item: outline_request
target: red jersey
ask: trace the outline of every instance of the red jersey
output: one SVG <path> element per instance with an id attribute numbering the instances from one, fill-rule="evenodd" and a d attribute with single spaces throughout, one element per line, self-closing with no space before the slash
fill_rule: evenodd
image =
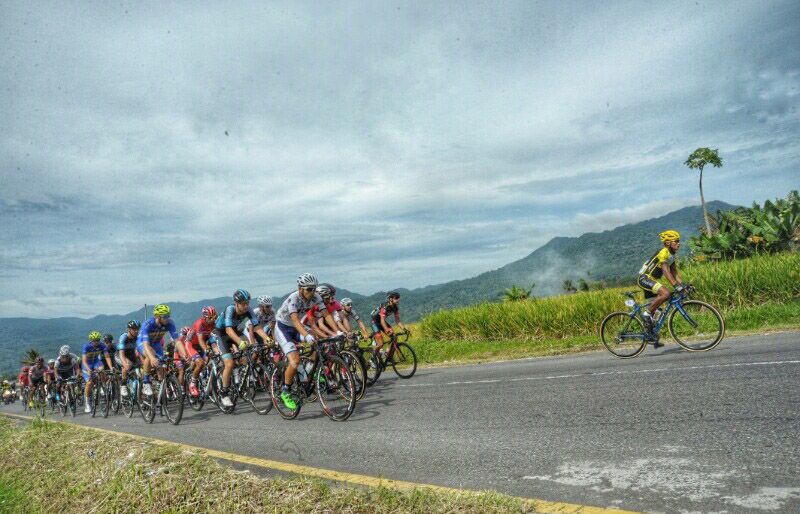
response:
<path id="1" fill-rule="evenodd" d="M 17 378 L 17 382 L 22 385 L 24 386 L 28 386 L 29 384 L 29 380 L 28 373 L 20 373 Z"/>
<path id="2" fill-rule="evenodd" d="M 302 320 L 302 324 L 309 325 L 313 319 L 321 317 L 319 314 L 319 306 L 315 303 L 306 313 Z M 335 300 L 325 306 L 329 314 L 334 314 L 334 313 L 342 310 L 341 304 Z"/>
<path id="3" fill-rule="evenodd" d="M 206 323 L 205 318 L 201 318 L 195 321 L 186 337 L 187 343 L 195 347 L 199 347 L 199 341 L 198 334 L 202 334 L 205 341 L 208 342 L 211 332 L 215 329 L 215 324 L 211 323 L 211 324 Z"/>

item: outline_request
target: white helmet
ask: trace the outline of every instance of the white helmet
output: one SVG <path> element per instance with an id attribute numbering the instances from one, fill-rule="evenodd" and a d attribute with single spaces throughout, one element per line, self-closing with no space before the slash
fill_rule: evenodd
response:
<path id="1" fill-rule="evenodd" d="M 347 298 L 343 298 L 338 302 L 343 306 L 353 305 L 352 304 L 352 299 L 345 297 Z"/>
<path id="2" fill-rule="evenodd" d="M 70 354 L 70 348 L 68 345 L 64 345 L 60 348 L 59 352 L 59 356 L 66 356 Z"/>
<path id="3" fill-rule="evenodd" d="M 55 364 L 55 359 L 49 359 L 48 361 L 48 365 L 51 364 Z"/>
<path id="4" fill-rule="evenodd" d="M 326 298 L 332 296 L 333 294 L 328 284 L 321 284 L 316 287 L 316 291 L 321 297 Z"/>
<path id="5" fill-rule="evenodd" d="M 270 306 L 274 305 L 273 304 L 273 300 L 271 296 L 266 295 L 262 295 L 257 298 L 259 305 Z"/>
<path id="6" fill-rule="evenodd" d="M 314 274 L 308 273 L 304 273 L 297 278 L 297 283 L 299 287 L 315 287 L 318 285 L 318 281 Z"/>

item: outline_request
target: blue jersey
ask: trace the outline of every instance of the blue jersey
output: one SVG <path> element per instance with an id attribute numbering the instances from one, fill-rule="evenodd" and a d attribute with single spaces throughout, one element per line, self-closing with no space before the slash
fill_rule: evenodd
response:
<path id="1" fill-rule="evenodd" d="M 240 336 L 243 332 L 244 322 L 249 319 L 254 327 L 259 325 L 259 320 L 251 309 L 248 308 L 242 315 L 237 314 L 234 305 L 228 305 L 225 310 L 223 316 L 218 317 L 216 324 L 216 329 L 218 330 L 224 335 L 226 328 L 233 328 Z"/>
<path id="2" fill-rule="evenodd" d="M 96 346 L 91 342 L 87 342 L 83 347 L 82 351 L 82 355 L 86 356 L 87 362 L 92 363 L 92 362 L 101 360 L 101 356 L 104 354 L 108 354 L 108 349 L 106 345 L 101 342 Z"/>
<path id="3" fill-rule="evenodd" d="M 129 336 L 127 332 L 120 335 L 118 341 L 116 348 L 117 351 L 123 351 L 125 355 L 128 359 L 135 359 L 136 353 L 137 341 Z"/>
<path id="4" fill-rule="evenodd" d="M 137 338 L 137 346 L 143 345 L 144 343 L 159 344 L 163 342 L 164 335 L 169 332 L 173 340 L 178 340 L 178 334 L 174 323 L 170 317 L 167 322 L 166 326 L 159 326 L 154 318 L 150 318 L 142 325 Z"/>

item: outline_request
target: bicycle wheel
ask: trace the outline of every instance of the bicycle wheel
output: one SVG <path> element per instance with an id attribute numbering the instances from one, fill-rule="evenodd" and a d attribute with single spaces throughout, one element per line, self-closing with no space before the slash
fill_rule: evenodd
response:
<path id="1" fill-rule="evenodd" d="M 97 379 L 96 377 L 94 382 L 90 391 L 89 399 L 88 399 L 91 403 L 91 417 L 95 417 L 97 412 L 99 400 L 99 388 L 97 385 Z"/>
<path id="2" fill-rule="evenodd" d="M 397 344 L 392 354 L 391 364 L 396 374 L 402 379 L 409 379 L 415 374 L 417 367 L 417 360 L 416 355 L 412 347 L 406 343 L 397 343 Z"/>
<path id="3" fill-rule="evenodd" d="M 270 374 L 267 367 L 256 364 L 251 371 L 245 378 L 246 382 L 245 387 L 248 401 L 256 412 L 260 415 L 265 415 L 273 408 L 270 386 Z"/>
<path id="4" fill-rule="evenodd" d="M 101 413 L 104 418 L 107 418 L 110 411 L 112 398 L 112 394 L 110 380 L 105 380 L 107 381 L 102 382 L 99 389 L 99 393 L 101 397 L 101 404 L 100 406 L 102 409 Z"/>
<path id="5" fill-rule="evenodd" d="M 125 396 L 120 395 L 120 405 L 123 412 L 128 418 L 132 418 L 134 408 L 135 396 L 137 391 L 137 387 L 134 379 L 128 378 L 126 383 L 128 391 L 128 394 Z"/>
<path id="6" fill-rule="evenodd" d="M 184 399 L 183 388 L 181 387 L 177 377 L 170 373 L 165 378 L 161 385 L 162 391 L 160 395 L 161 404 L 164 408 L 165 414 L 169 422 L 174 425 L 178 425 L 181 421 L 184 407 Z"/>
<path id="7" fill-rule="evenodd" d="M 724 337 L 725 327 L 723 318 L 716 308 L 709 304 L 698 300 L 687 300 L 671 312 L 668 322 L 669 331 L 674 340 L 687 351 L 707 351 L 718 345 Z"/>
<path id="8" fill-rule="evenodd" d="M 140 391 L 140 396 L 138 400 L 139 408 L 141 414 L 145 422 L 149 423 L 153 423 L 156 411 L 156 398 L 155 394 L 147 395 Z M 158 383 L 151 380 L 151 387 L 154 392 L 158 390 Z"/>
<path id="9" fill-rule="evenodd" d="M 638 356 L 644 349 L 646 345 L 643 322 L 637 317 L 633 316 L 627 312 L 613 312 L 605 317 L 602 322 L 600 328 L 600 334 L 602 342 L 609 352 L 620 358 L 632 358 Z"/>
<path id="10" fill-rule="evenodd" d="M 297 408 L 293 410 L 286 406 L 281 398 L 282 388 L 284 380 L 284 376 L 287 364 L 286 361 L 281 361 L 274 369 L 270 381 L 270 392 L 273 404 L 278 413 L 283 419 L 290 420 L 295 419 L 300 413 L 302 402 L 294 387 L 291 393 Z M 295 387 L 297 384 L 297 376 L 294 380 Z"/>
<path id="11" fill-rule="evenodd" d="M 186 397 L 191 408 L 196 411 L 200 411 L 203 407 L 205 402 L 206 387 L 207 385 L 206 372 L 201 372 L 197 380 L 197 387 L 199 394 L 197 397 L 193 397 L 188 391 L 188 385 L 187 388 L 187 392 Z M 188 380 L 186 383 L 188 384 Z"/>
<path id="12" fill-rule="evenodd" d="M 353 411 L 356 403 L 356 394 L 354 380 L 345 362 L 340 358 L 335 356 L 326 359 L 325 363 L 315 374 L 315 385 L 320 404 L 325 414 L 334 421 L 343 421 L 349 418 Z"/>
<path id="13" fill-rule="evenodd" d="M 366 365 L 366 384 L 368 388 L 375 384 L 382 372 L 382 368 L 379 361 L 378 357 L 373 354 L 369 349 L 362 349 L 362 360 Z"/>
<path id="14" fill-rule="evenodd" d="M 361 400 L 364 396 L 366 389 L 366 371 L 361 361 L 360 357 L 356 353 L 349 350 L 344 350 L 340 355 L 347 365 L 350 372 L 353 377 L 356 396 L 356 400 Z"/>
<path id="15" fill-rule="evenodd" d="M 121 408 L 120 385 L 119 379 L 116 375 L 110 382 L 111 398 L 111 409 L 114 414 L 118 414 Z"/>

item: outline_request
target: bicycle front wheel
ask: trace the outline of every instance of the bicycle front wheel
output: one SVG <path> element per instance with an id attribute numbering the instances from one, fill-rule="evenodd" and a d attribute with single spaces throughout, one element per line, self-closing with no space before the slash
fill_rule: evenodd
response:
<path id="1" fill-rule="evenodd" d="M 272 375 L 270 381 L 270 389 L 273 405 L 279 414 L 283 419 L 290 420 L 296 418 L 299 414 L 302 404 L 301 398 L 292 391 L 292 395 L 296 405 L 295 410 L 291 409 L 284 404 L 281 397 L 287 363 L 282 360 L 278 365 L 273 368 Z M 296 376 L 293 381 L 297 382 L 298 378 Z"/>
<path id="2" fill-rule="evenodd" d="M 168 374 L 162 384 L 162 391 L 160 397 L 167 418 L 170 423 L 177 426 L 181 422 L 184 406 L 184 397 L 183 390 L 177 378 L 172 374 Z"/>
<path id="3" fill-rule="evenodd" d="M 259 415 L 265 415 L 273 408 L 270 385 L 271 375 L 269 367 L 258 364 L 253 367 L 250 374 L 246 377 L 247 382 L 247 400 Z"/>
<path id="4" fill-rule="evenodd" d="M 349 418 L 354 409 L 356 401 L 355 385 L 353 377 L 344 361 L 338 357 L 330 357 L 315 374 L 315 385 L 321 406 L 325 414 L 334 421 L 343 421 Z"/>
<path id="5" fill-rule="evenodd" d="M 397 343 L 391 358 L 391 364 L 396 374 L 402 379 L 409 379 L 415 374 L 417 367 L 417 357 L 412 347 L 406 343 Z"/>
<path id="6" fill-rule="evenodd" d="M 718 345 L 724 337 L 725 327 L 723 317 L 716 308 L 709 304 L 698 300 L 687 300 L 675 308 L 670 315 L 668 322 L 668 327 L 671 335 L 678 344 L 688 351 L 707 351 Z"/>
<path id="7" fill-rule="evenodd" d="M 341 353 L 342 358 L 346 363 L 355 383 L 356 399 L 361 400 L 364 396 L 366 389 L 366 379 L 367 381 L 366 371 L 362 363 L 359 355 L 349 350 L 346 350 Z"/>
<path id="8" fill-rule="evenodd" d="M 609 352 L 620 358 L 632 358 L 638 356 L 644 349 L 646 345 L 643 322 L 637 317 L 633 316 L 627 312 L 615 312 L 606 316 L 601 323 L 600 332 L 602 342 Z"/>

